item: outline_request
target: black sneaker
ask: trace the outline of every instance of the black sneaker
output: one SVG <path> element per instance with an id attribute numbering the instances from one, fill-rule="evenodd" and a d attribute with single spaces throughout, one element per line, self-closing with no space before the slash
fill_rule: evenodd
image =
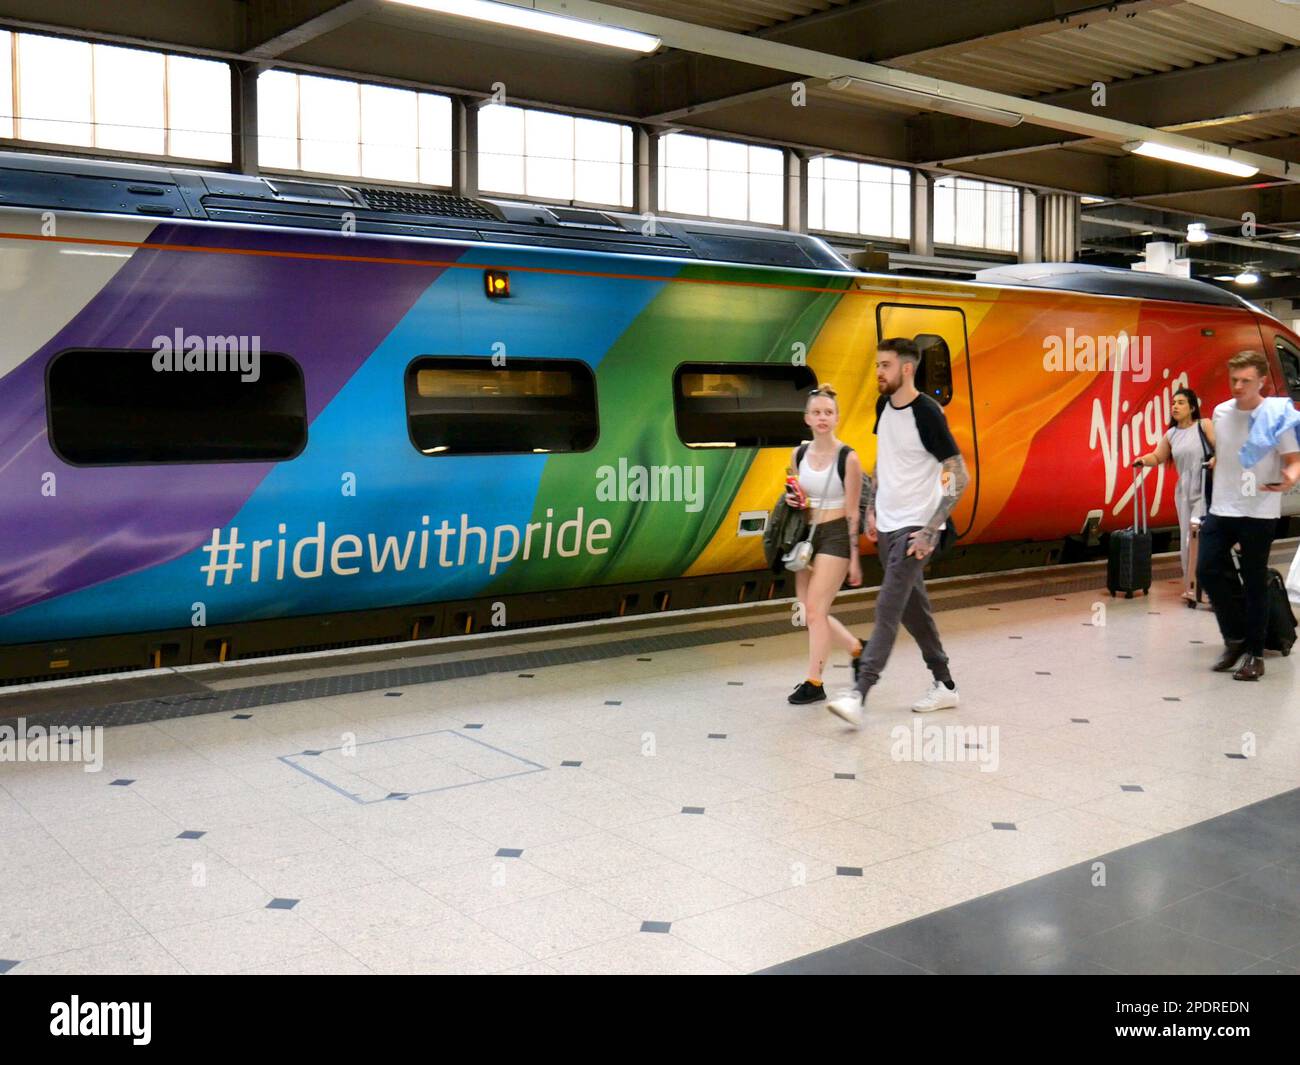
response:
<path id="1" fill-rule="evenodd" d="M 824 685 L 815 685 L 805 680 L 788 697 L 788 703 L 799 705 L 813 703 L 826 700 Z"/>

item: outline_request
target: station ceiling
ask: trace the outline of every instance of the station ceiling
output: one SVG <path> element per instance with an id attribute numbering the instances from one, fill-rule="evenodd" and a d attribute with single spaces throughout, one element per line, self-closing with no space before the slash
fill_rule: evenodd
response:
<path id="1" fill-rule="evenodd" d="M 0 23 L 18 29 L 75 34 L 416 85 L 486 97 L 501 82 L 511 101 L 775 143 L 1100 197 L 1085 207 L 1082 240 L 1094 261 L 1131 262 L 1146 240 L 1169 239 L 1198 261 L 1197 274 L 1254 264 L 1266 280 L 1257 296 L 1300 292 L 1300 0 L 1132 0 L 1100 4 L 1086 0 L 608 0 L 533 0 L 537 7 L 599 16 L 638 30 L 671 19 L 665 47 L 648 57 L 496 27 L 385 0 L 195 0 L 166 4 L 140 0 L 88 5 L 82 0 L 0 0 Z M 837 64 L 862 64 L 996 95 L 1006 110 L 1022 100 L 1026 121 L 1009 126 L 834 90 L 828 85 Z M 1109 119 L 1251 154 L 1267 161 L 1259 174 L 1246 180 L 1135 156 L 1094 127 Z M 1178 239 L 1189 221 L 1206 222 L 1212 240 L 1187 246 Z M 1242 235 L 1243 214 L 1254 215 L 1255 236 Z M 1081 116 L 1078 124 L 1046 118 L 1068 112 Z M 796 83 L 808 90 L 802 107 L 794 104 Z"/>

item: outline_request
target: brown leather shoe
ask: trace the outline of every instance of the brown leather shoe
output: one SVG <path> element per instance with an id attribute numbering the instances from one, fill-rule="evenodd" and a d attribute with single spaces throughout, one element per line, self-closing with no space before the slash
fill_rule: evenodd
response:
<path id="1" fill-rule="evenodd" d="M 1220 672 L 1232 671 L 1245 653 L 1244 641 L 1230 641 L 1225 644 L 1225 650 L 1212 667 L 1213 671 Z"/>
<path id="2" fill-rule="evenodd" d="M 1256 681 L 1265 674 L 1264 662 L 1262 658 L 1247 654 L 1240 667 L 1233 673 L 1233 679 L 1243 681 Z"/>

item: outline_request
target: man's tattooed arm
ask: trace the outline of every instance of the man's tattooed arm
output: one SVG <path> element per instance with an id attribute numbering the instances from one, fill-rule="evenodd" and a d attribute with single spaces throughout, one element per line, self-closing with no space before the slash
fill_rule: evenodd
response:
<path id="1" fill-rule="evenodd" d="M 942 474 L 944 482 L 944 490 L 938 507 L 926 526 L 914 533 L 911 539 L 913 543 L 924 546 L 924 553 L 918 557 L 924 557 L 933 551 L 939 542 L 941 529 L 969 482 L 969 475 L 963 457 L 959 454 L 944 461 L 942 465 Z"/>

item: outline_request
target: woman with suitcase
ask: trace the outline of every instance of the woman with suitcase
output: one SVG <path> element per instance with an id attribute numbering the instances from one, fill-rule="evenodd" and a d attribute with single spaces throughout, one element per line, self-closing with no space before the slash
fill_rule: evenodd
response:
<path id="1" fill-rule="evenodd" d="M 1183 597 L 1193 608 L 1197 601 L 1195 547 L 1200 524 L 1211 502 L 1211 473 L 1206 464 L 1212 461 L 1214 453 L 1214 429 L 1210 419 L 1201 417 L 1199 398 L 1191 388 L 1183 387 L 1176 391 L 1171 402 L 1171 424 L 1155 450 L 1135 459 L 1134 466 L 1154 466 L 1162 462 L 1172 462 L 1177 476 L 1175 498 L 1180 530 L 1180 554 L 1185 586 Z"/>

